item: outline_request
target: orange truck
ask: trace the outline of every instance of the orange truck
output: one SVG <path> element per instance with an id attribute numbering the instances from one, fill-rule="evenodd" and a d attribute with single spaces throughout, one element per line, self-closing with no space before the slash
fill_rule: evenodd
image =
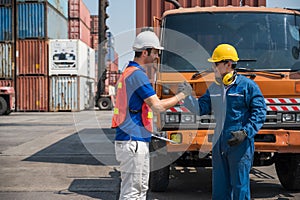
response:
<path id="1" fill-rule="evenodd" d="M 214 74 L 207 60 L 216 46 L 221 43 L 229 43 L 237 49 L 240 60 L 237 65 L 237 72 L 244 75 L 253 80 L 258 84 L 264 96 L 267 107 L 267 116 L 263 127 L 255 137 L 255 149 L 254 166 L 266 166 L 274 164 L 279 179 L 283 187 L 289 190 L 300 190 L 300 61 L 299 57 L 300 51 L 300 12 L 289 9 L 258 7 L 229 7 L 201 7 L 173 9 L 165 12 L 160 20 L 160 37 L 162 45 L 166 49 L 162 51 L 158 70 L 156 74 L 155 87 L 158 96 L 162 99 L 170 97 L 176 94 L 178 84 L 186 81 L 192 85 L 196 97 L 203 95 L 207 88 L 214 80 Z M 154 139 L 151 146 L 151 163 L 152 171 L 150 175 L 150 187 L 152 191 L 165 191 L 168 186 L 171 166 L 198 167 L 211 167 L 211 138 L 215 124 L 213 115 L 196 116 L 182 105 L 178 105 L 158 115 L 156 121 L 158 134 L 177 143 L 166 142 Z"/>

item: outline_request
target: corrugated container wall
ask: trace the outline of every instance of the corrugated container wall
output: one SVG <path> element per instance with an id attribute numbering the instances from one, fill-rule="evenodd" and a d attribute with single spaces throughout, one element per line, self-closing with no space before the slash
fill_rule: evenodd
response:
<path id="1" fill-rule="evenodd" d="M 12 8 L 10 7 L 0 7 L 0 41 L 11 41 L 12 39 Z"/>
<path id="2" fill-rule="evenodd" d="M 0 78 L 11 79 L 13 78 L 13 72 L 14 68 L 13 63 L 13 47 L 12 43 L 0 43 Z"/>
<path id="3" fill-rule="evenodd" d="M 176 8 L 172 5 L 172 4 L 165 1 L 159 0 L 136 0 L 136 27 L 139 28 L 147 26 L 153 26 L 153 18 L 154 16 L 159 17 L 161 17 L 164 11 Z M 193 7 L 197 6 L 202 7 L 207 7 L 215 5 L 216 6 L 225 6 L 229 5 L 236 6 L 240 6 L 240 0 L 186 0 L 179 0 L 178 2 L 184 7 Z M 266 6 L 266 0 L 245 0 L 243 5 L 254 6 L 256 7 L 261 6 Z"/>
<path id="4" fill-rule="evenodd" d="M 94 93 L 94 80 L 83 77 L 77 76 L 52 76 L 50 79 L 50 92 L 49 111 L 78 111 L 91 108 L 95 105 L 93 105 L 94 99 L 93 101 Z"/>
<path id="5" fill-rule="evenodd" d="M 12 5 L 12 0 L 0 0 L 0 5 Z"/>
<path id="6" fill-rule="evenodd" d="M 89 28 L 90 28 L 91 19 L 90 14 L 90 12 L 87 7 L 82 0 L 69 0 L 69 16 L 70 20 L 72 18 L 81 19 L 85 25 Z"/>
<path id="7" fill-rule="evenodd" d="M 99 31 L 99 19 L 98 15 L 91 15 L 91 33 L 98 33 Z"/>
<path id="8" fill-rule="evenodd" d="M 98 46 L 99 42 L 98 37 L 99 39 L 98 33 L 92 33 L 91 36 L 91 47 L 96 50 L 98 50 Z"/>
<path id="9" fill-rule="evenodd" d="M 41 39 L 44 38 L 48 38 L 67 39 L 68 35 L 68 22 L 66 18 L 62 16 L 59 12 L 47 3 L 18 3 L 18 39 L 28 39 L 37 38 Z"/>
<path id="10" fill-rule="evenodd" d="M 40 75 L 47 75 L 48 73 L 48 40 L 18 40 L 17 42 L 17 46 L 16 48 L 18 53 L 16 54 L 18 55 L 16 59 L 17 61 L 17 74 L 20 75 L 27 75 L 31 74 Z"/>
<path id="11" fill-rule="evenodd" d="M 12 80 L 0 80 L 0 86 L 10 86 L 14 87 L 14 81 Z"/>
<path id="12" fill-rule="evenodd" d="M 69 19 L 69 39 L 79 39 L 86 43 L 89 46 L 91 46 L 90 33 L 90 29 L 79 19 Z"/>
<path id="13" fill-rule="evenodd" d="M 68 0 L 17 0 L 17 2 L 31 2 L 29 3 L 36 2 L 47 2 L 52 6 L 58 11 L 66 18 L 68 17 Z"/>
<path id="14" fill-rule="evenodd" d="M 49 75 L 73 75 L 84 76 L 88 77 L 88 72 L 89 71 L 95 71 L 95 64 L 92 60 L 91 62 L 90 53 L 95 51 L 80 40 L 49 40 Z M 96 77 L 89 77 L 94 79 Z"/>
<path id="15" fill-rule="evenodd" d="M 48 103 L 48 77 L 46 76 L 18 76 L 17 81 L 17 110 L 20 111 L 47 111 L 49 110 Z"/>

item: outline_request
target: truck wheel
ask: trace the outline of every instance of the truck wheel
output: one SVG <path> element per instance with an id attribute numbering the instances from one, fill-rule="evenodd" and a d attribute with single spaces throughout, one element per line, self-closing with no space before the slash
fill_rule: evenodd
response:
<path id="1" fill-rule="evenodd" d="M 300 190 L 300 154 L 279 154 L 275 162 L 275 166 L 277 174 L 278 177 L 283 187 L 288 190 Z"/>
<path id="2" fill-rule="evenodd" d="M 165 192 L 167 189 L 169 182 L 170 166 L 167 166 L 165 167 L 155 171 L 150 172 L 149 185 L 150 190 L 153 192 Z"/>
<path id="3" fill-rule="evenodd" d="M 98 102 L 98 106 L 100 110 L 111 110 L 112 106 L 111 108 L 112 104 L 111 106 L 111 100 L 109 98 L 103 97 L 104 98 L 100 98 Z"/>
<path id="4" fill-rule="evenodd" d="M 4 115 L 6 113 L 8 109 L 8 105 L 6 101 L 3 97 L 0 96 L 0 115 Z"/>

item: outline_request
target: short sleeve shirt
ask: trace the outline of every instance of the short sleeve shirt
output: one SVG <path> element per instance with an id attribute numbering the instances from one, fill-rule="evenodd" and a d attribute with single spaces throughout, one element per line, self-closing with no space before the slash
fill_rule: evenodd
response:
<path id="1" fill-rule="evenodd" d="M 125 80 L 126 84 L 127 98 L 127 102 L 128 108 L 125 121 L 116 129 L 116 140 L 122 140 L 120 141 L 129 140 L 142 141 L 146 142 L 150 142 L 151 138 L 151 133 L 144 128 L 142 121 L 141 113 L 142 105 L 145 99 L 156 94 L 144 70 L 138 63 L 131 61 L 127 67 L 132 66 L 139 68 L 139 69 L 135 71 Z M 131 110 L 131 112 L 128 111 Z"/>

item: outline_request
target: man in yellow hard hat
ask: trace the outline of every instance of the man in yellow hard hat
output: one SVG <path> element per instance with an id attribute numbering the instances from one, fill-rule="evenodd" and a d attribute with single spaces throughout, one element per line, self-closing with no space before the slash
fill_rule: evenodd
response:
<path id="1" fill-rule="evenodd" d="M 263 125 L 266 115 L 266 107 L 263 95 L 255 82 L 242 75 L 236 73 L 235 68 L 239 59 L 237 51 L 232 45 L 226 44 L 220 44 L 214 50 L 212 56 L 208 60 L 212 65 L 215 75 L 215 83 L 211 84 L 204 95 L 198 99 L 191 96 L 185 99 L 184 105 L 192 111 L 199 115 L 214 113 L 216 124 L 213 137 L 212 162 L 213 168 L 213 185 L 212 200 L 224 200 L 250 200 L 250 180 L 249 175 L 253 160 L 254 150 L 254 136 Z"/>

